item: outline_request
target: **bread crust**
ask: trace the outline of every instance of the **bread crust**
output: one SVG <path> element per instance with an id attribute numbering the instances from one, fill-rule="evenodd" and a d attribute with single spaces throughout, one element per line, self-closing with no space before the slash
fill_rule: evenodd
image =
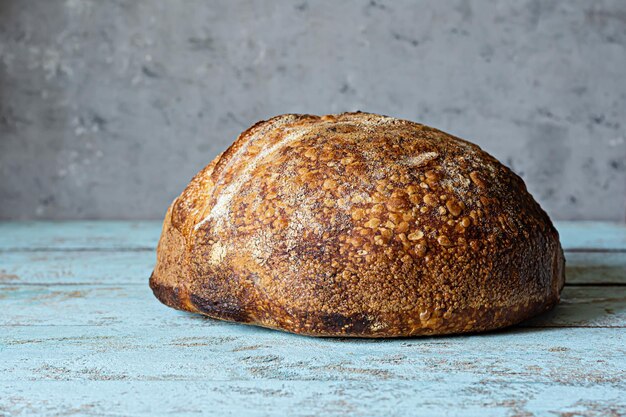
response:
<path id="1" fill-rule="evenodd" d="M 197 175 L 168 209 L 157 251 L 157 263 L 149 283 L 156 297 L 168 306 L 221 319 L 318 336 L 391 337 L 477 332 L 509 326 L 554 307 L 564 284 L 564 258 L 556 229 L 517 175 L 474 144 L 421 124 L 379 115 L 358 112 L 323 116 L 287 114 L 256 123 Z"/>

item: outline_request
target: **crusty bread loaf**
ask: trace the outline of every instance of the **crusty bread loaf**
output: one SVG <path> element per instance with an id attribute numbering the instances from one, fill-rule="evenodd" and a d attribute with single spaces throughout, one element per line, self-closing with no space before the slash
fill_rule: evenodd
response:
<path id="1" fill-rule="evenodd" d="M 556 229 L 517 175 L 473 144 L 418 123 L 361 112 L 322 116 L 288 114 L 260 122 L 241 134 L 234 144 L 196 175 L 181 195 L 172 203 L 166 215 L 150 285 L 158 299 L 169 306 L 218 318 L 317 336 L 385 337 L 477 332 L 512 325 L 555 306 L 564 283 L 564 259 Z"/>

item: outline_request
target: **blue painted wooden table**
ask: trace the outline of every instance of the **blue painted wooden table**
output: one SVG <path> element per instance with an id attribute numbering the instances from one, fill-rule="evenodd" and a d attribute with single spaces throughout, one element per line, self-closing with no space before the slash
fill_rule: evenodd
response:
<path id="1" fill-rule="evenodd" d="M 626 226 L 606 223 L 557 223 L 567 257 L 567 281 L 560 306 L 548 314 L 503 331 L 467 336 L 386 340 L 315 339 L 241 325 L 220 322 L 166 308 L 153 297 L 146 283 L 153 267 L 160 224 L 155 222 L 73 222 L 65 223 L 0 223 L 0 415 L 196 415 L 202 413 L 218 415 L 430 416 L 443 415 L 484 416 L 616 416 L 626 414 Z"/>

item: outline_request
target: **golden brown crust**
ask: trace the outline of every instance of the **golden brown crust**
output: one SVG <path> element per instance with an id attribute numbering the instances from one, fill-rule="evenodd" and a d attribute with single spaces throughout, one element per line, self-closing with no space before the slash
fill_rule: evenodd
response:
<path id="1" fill-rule="evenodd" d="M 205 314 L 212 317 L 318 336 L 390 337 L 484 331 L 516 323 L 556 305 L 564 280 L 564 260 L 557 233 L 545 212 L 538 206 L 519 177 L 475 145 L 432 128 L 404 120 L 364 113 L 346 113 L 326 116 L 284 115 L 258 123 L 242 133 L 233 145 L 198 174 L 168 210 L 157 252 L 157 265 L 149 283 L 158 299 L 171 307 Z"/>

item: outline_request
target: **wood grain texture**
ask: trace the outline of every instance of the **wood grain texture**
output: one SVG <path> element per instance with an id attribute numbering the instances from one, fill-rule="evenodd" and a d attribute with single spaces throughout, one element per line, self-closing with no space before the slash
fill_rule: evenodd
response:
<path id="1" fill-rule="evenodd" d="M 153 298 L 146 284 L 154 259 L 153 248 L 161 225 L 149 222 L 82 222 L 78 223 L 2 223 L 0 231 L 0 416 L 25 415 L 226 415 L 433 416 L 440 415 L 486 416 L 618 416 L 626 413 L 626 330 L 626 227 L 601 223 L 557 223 L 566 252 L 568 284 L 564 290 L 562 302 L 554 311 L 507 330 L 480 335 L 392 340 L 316 339 L 242 325 L 221 322 L 165 308 Z"/>
<path id="2" fill-rule="evenodd" d="M 162 221 L 138 221 L 134 222 L 116 221 L 90 221 L 40 222 L 0 222 L 0 250 L 7 251 L 60 250 L 142 250 L 155 250 L 161 230 Z"/>
<path id="3" fill-rule="evenodd" d="M 316 415 L 333 417 L 358 416 L 453 416 L 476 417 L 525 416 L 598 416 L 621 417 L 626 404 L 623 398 L 623 390 L 614 386 L 586 383 L 579 384 L 527 382 L 501 377 L 457 381 L 453 384 L 448 383 L 450 376 L 443 376 L 440 381 L 330 381 L 232 380 L 210 381 L 134 381 L 118 380 L 38 381 L 0 382 L 0 391 L 9 393 L 0 400 L 0 412 L 22 415 L 92 415 L 105 416 L 204 415 L 227 416 L 290 416 L 307 417 Z"/>

